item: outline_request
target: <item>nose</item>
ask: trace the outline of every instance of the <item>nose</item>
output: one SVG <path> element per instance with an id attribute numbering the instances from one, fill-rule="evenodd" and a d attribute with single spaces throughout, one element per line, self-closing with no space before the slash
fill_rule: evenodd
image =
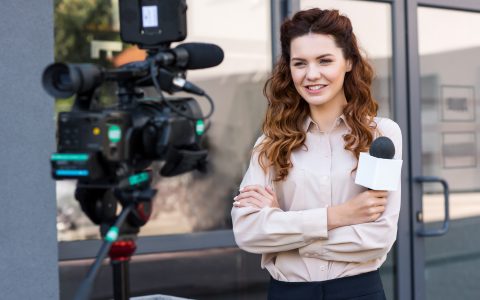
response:
<path id="1" fill-rule="evenodd" d="M 310 64 L 307 69 L 306 79 L 309 81 L 315 81 L 321 78 L 321 71 L 319 67 L 313 64 Z"/>

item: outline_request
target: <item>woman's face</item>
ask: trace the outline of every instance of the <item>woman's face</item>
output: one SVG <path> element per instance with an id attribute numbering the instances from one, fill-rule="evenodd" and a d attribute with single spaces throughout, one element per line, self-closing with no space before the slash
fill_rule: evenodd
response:
<path id="1" fill-rule="evenodd" d="M 337 47 L 332 36 L 323 34 L 310 33 L 293 39 L 290 46 L 290 69 L 292 78 L 297 91 L 310 106 L 322 106 L 327 103 L 337 103 L 342 104 L 346 101 L 343 89 L 343 85 L 345 73 L 351 70 L 351 62 L 344 58 L 341 48 Z"/>

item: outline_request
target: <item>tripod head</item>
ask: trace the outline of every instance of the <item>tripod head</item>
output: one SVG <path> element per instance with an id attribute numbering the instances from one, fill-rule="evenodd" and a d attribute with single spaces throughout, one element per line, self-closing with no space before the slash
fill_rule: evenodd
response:
<path id="1" fill-rule="evenodd" d="M 96 186 L 78 184 L 75 192 L 75 196 L 84 212 L 95 224 L 100 225 L 100 232 L 102 237 L 105 237 L 108 231 L 116 220 L 117 208 L 117 203 L 120 203 L 123 208 L 131 204 L 133 208 L 126 220 L 119 229 L 118 235 L 135 235 L 139 232 L 139 228 L 147 223 L 151 213 L 152 204 L 151 202 L 157 191 L 150 188 L 151 180 L 151 172 L 142 172 L 131 176 L 124 180 L 119 182 L 118 186 L 111 188 Z"/>

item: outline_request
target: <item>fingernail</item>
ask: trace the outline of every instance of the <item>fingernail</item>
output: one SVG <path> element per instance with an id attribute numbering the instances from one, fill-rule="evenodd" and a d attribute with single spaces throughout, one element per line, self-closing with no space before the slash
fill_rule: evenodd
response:
<path id="1" fill-rule="evenodd" d="M 240 202 L 238 201 L 237 201 L 233 202 L 234 207 L 235 206 L 238 206 Z"/>
<path id="2" fill-rule="evenodd" d="M 236 196 L 232 199 L 236 200 L 238 197 L 239 196 Z"/>

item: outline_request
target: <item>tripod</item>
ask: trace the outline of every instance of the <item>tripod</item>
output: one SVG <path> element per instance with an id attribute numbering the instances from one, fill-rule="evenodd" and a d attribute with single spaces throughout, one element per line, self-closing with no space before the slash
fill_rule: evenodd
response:
<path id="1" fill-rule="evenodd" d="M 129 262 L 136 249 L 135 240 L 140 228 L 147 222 L 151 212 L 151 200 L 157 191 L 150 188 L 150 177 L 147 172 L 129 176 L 128 181 L 122 181 L 113 190 L 92 188 L 92 185 L 78 186 L 75 194 L 81 205 L 82 209 L 93 222 L 101 225 L 100 231 L 103 238 L 103 242 L 94 262 L 90 268 L 74 299 L 79 300 L 89 299 L 95 279 L 104 258 L 109 254 L 113 273 L 113 288 L 115 300 L 128 300 L 130 292 L 129 283 Z M 116 199 L 122 204 L 123 208 L 119 216 L 115 218 L 116 206 Z"/>

